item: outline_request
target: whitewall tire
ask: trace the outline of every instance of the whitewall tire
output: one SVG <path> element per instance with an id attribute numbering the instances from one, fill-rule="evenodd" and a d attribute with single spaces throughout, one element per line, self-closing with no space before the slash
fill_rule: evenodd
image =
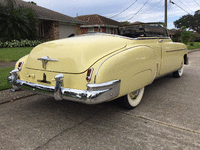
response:
<path id="1" fill-rule="evenodd" d="M 141 102 L 144 92 L 144 87 L 140 89 L 132 92 L 123 97 L 123 106 L 127 109 L 132 109 L 139 105 L 140 101 Z"/>
<path id="2" fill-rule="evenodd" d="M 173 73 L 173 77 L 178 78 L 182 76 L 183 75 L 184 67 L 184 58 L 183 61 L 181 64 L 181 68 L 178 70 L 174 72 Z"/>

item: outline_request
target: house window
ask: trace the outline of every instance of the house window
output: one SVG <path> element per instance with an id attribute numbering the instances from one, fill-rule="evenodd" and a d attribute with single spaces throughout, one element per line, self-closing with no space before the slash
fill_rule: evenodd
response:
<path id="1" fill-rule="evenodd" d="M 106 33 L 110 33 L 109 34 L 111 33 L 111 29 L 110 28 L 106 28 Z"/>
<path id="2" fill-rule="evenodd" d="M 88 28 L 88 32 L 94 32 L 94 28 Z"/>
<path id="3" fill-rule="evenodd" d="M 44 26 L 43 22 L 40 22 L 39 33 L 41 37 L 44 37 Z"/>

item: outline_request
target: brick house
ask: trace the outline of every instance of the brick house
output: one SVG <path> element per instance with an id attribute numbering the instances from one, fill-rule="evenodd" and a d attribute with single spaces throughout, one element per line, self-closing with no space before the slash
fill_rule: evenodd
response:
<path id="1" fill-rule="evenodd" d="M 121 27 L 121 23 L 111 19 L 105 17 L 97 14 L 92 14 L 94 15 L 89 15 L 77 16 L 76 19 L 82 20 L 86 22 L 86 24 L 80 26 L 81 30 L 81 34 L 84 34 L 88 32 L 100 32 L 112 34 L 118 34 L 118 29 L 120 25 Z"/>
<path id="2" fill-rule="evenodd" d="M 24 6 L 26 8 L 31 8 L 36 14 L 39 20 L 38 34 L 39 38 L 44 39 L 54 40 L 55 39 L 67 38 L 69 36 L 73 34 L 76 35 L 80 34 L 80 25 L 86 24 L 85 23 L 85 22 L 69 16 L 56 12 L 40 6 L 36 5 L 20 0 L 16 0 L 16 5 Z M 7 0 L 0 0 L 0 3 L 6 4 Z"/>

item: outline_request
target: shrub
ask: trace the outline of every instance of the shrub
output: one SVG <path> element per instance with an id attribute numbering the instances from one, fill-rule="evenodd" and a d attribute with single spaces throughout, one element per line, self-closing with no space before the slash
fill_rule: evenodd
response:
<path id="1" fill-rule="evenodd" d="M 173 43 L 174 42 L 178 42 L 178 38 L 172 38 Z"/>
<path id="2" fill-rule="evenodd" d="M 185 45 L 186 44 L 189 42 L 191 35 L 192 34 L 188 31 L 186 31 L 186 27 L 182 27 L 181 39 L 181 43 L 182 41 Z"/>
<path id="3" fill-rule="evenodd" d="M 43 43 L 43 41 L 35 40 L 29 40 L 25 39 L 27 40 L 20 40 L 22 41 L 16 40 L 1 42 L 0 40 L 0 47 L 2 48 L 6 48 L 9 47 L 7 48 L 18 47 L 33 47 L 38 45 L 39 44 Z"/>
<path id="4" fill-rule="evenodd" d="M 25 39 L 30 39 L 32 40 L 37 38 L 37 27 L 39 23 L 39 21 L 35 13 L 31 8 L 27 8 L 22 5 L 19 5 L 15 2 L 18 0 L 5 0 L 2 4 L 0 1 L 0 40 L 5 42 L 6 41 L 10 41 L 13 39 L 18 39 L 16 40 Z"/>

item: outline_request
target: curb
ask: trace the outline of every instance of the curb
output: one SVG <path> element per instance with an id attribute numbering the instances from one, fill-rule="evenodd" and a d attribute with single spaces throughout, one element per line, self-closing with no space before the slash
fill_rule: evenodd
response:
<path id="1" fill-rule="evenodd" d="M 200 51 L 200 47 L 199 49 L 188 50 L 188 53 L 191 53 L 196 51 Z"/>

